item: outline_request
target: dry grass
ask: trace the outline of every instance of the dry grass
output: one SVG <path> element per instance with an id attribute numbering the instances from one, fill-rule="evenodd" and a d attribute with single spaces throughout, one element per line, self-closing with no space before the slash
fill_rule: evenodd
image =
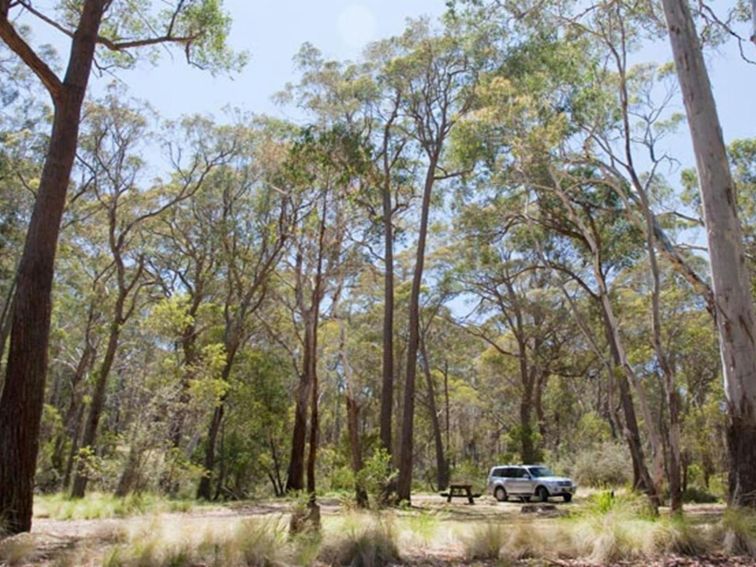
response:
<path id="1" fill-rule="evenodd" d="M 135 529 L 127 536 L 127 541 L 112 548 L 106 554 L 103 561 L 103 567 L 188 567 L 192 565 L 223 566 L 264 566 L 276 564 L 281 561 L 286 550 L 286 538 L 285 525 L 281 518 L 269 519 L 250 519 L 238 521 L 224 529 L 208 526 L 203 530 L 187 529 L 187 524 L 162 522 L 157 518 L 150 522 Z"/>
<path id="2" fill-rule="evenodd" d="M 721 553 L 727 540 L 732 553 L 753 553 L 756 540 L 756 515 L 732 510 L 720 521 L 721 510 L 707 509 L 704 516 L 694 510 L 683 519 L 650 515 L 642 498 L 598 496 L 586 503 L 558 507 L 567 517 L 547 517 L 520 513 L 519 505 L 482 502 L 479 506 L 447 506 L 442 504 L 381 512 L 354 511 L 347 513 L 337 505 L 325 505 L 321 531 L 290 535 L 287 530 L 289 505 L 262 505 L 253 510 L 237 508 L 241 513 L 217 509 L 200 514 L 164 514 L 81 524 L 89 529 L 82 541 L 83 548 L 62 550 L 59 557 L 50 559 L 46 566 L 101 565 L 112 567 L 174 567 L 201 565 L 208 567 L 258 565 L 354 565 L 377 566 L 406 561 L 414 563 L 457 564 L 467 561 L 494 562 L 501 565 L 564 560 L 598 564 L 627 561 L 641 565 L 665 559 L 669 555 L 703 556 Z M 20 544 L 13 554 L 17 563 L 34 552 L 33 547 Z M 59 526 L 70 522 L 50 522 Z"/>
<path id="3" fill-rule="evenodd" d="M 756 511 L 750 510 L 743 508 L 730 508 L 725 511 L 721 524 L 722 536 L 724 543 L 724 549 L 728 554 L 737 555 L 744 555 L 752 557 L 756 557 Z"/>
<path id="4" fill-rule="evenodd" d="M 468 535 L 463 536 L 464 551 L 466 560 L 495 560 L 501 558 L 502 550 L 506 542 L 506 530 L 503 525 L 490 522 L 475 527 Z"/>
<path id="5" fill-rule="evenodd" d="M 33 536 L 24 533 L 0 540 L 0 564 L 12 566 L 27 563 L 33 558 L 36 552 L 36 544 Z"/>
<path id="6" fill-rule="evenodd" d="M 355 567 L 377 567 L 397 563 L 400 559 L 397 533 L 391 517 L 387 516 L 366 514 L 356 514 L 346 519 L 341 530 L 325 539 L 320 550 L 319 557 L 324 562 L 334 565 L 347 565 Z"/>

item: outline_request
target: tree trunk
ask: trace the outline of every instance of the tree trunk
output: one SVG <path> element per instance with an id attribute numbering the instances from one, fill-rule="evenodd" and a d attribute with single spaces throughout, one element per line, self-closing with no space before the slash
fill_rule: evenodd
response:
<path id="1" fill-rule="evenodd" d="M 11 331 L 14 296 L 16 287 L 15 277 L 8 291 L 8 295 L 3 305 L 2 311 L 0 314 L 0 367 L 1 369 L 4 359 L 7 341 Z M 0 376 L 0 392 L 2 392 L 4 381 L 4 376 Z"/>
<path id="2" fill-rule="evenodd" d="M 633 488 L 647 493 L 651 502 L 656 506 L 660 505 L 657 488 L 647 468 L 641 441 L 638 423 L 628 378 L 622 367 L 622 358 L 617 344 L 614 330 L 609 315 L 606 311 L 602 311 L 605 331 L 610 348 L 614 365 L 613 370 L 620 396 L 620 401 L 624 416 L 623 433 L 629 448 L 633 465 L 634 477 Z"/>
<path id="3" fill-rule="evenodd" d="M 729 455 L 730 504 L 756 507 L 756 354 L 754 314 L 749 274 L 745 262 L 742 233 L 738 219 L 736 197 L 714 99 L 698 38 L 686 0 L 662 0 L 676 68 L 686 110 L 696 161 L 709 249 L 728 412 L 727 438 Z"/>
<path id="4" fill-rule="evenodd" d="M 444 490 L 448 487 L 449 481 L 449 470 L 448 463 L 445 456 L 440 422 L 435 397 L 435 390 L 426 347 L 424 338 L 422 338 L 420 345 L 421 354 L 423 361 L 423 367 L 426 380 L 428 399 L 429 412 L 432 426 L 434 441 L 436 458 L 437 478 L 437 486 L 438 490 Z"/>
<path id="5" fill-rule="evenodd" d="M 123 304 L 126 297 L 121 293 L 116 302 L 114 319 L 112 322 L 107 346 L 103 360 L 98 373 L 81 444 L 82 448 L 90 448 L 94 451 L 99 423 L 104 410 L 108 379 L 118 348 L 122 322 Z M 85 468 L 85 463 L 81 462 L 77 465 L 77 469 L 74 479 L 71 495 L 74 499 L 84 497 L 88 480 Z"/>
<path id="6" fill-rule="evenodd" d="M 74 421 L 75 425 L 74 432 L 71 438 L 71 443 L 66 461 L 66 465 L 61 489 L 66 492 L 70 487 L 74 466 L 80 445 L 79 446 L 83 426 L 85 410 L 84 404 L 80 404 L 77 411 Z"/>
<path id="7" fill-rule="evenodd" d="M 316 482 L 315 469 L 319 432 L 319 415 L 318 406 L 319 390 L 317 370 L 317 316 L 316 314 L 313 333 L 313 343 L 311 351 L 310 369 L 311 399 L 310 419 L 309 430 L 309 448 L 307 462 L 307 490 L 310 495 L 311 502 L 314 502 L 316 491 Z M 317 305 L 316 309 L 320 309 Z"/>
<path id="8" fill-rule="evenodd" d="M 114 495 L 119 498 L 125 498 L 134 488 L 139 476 L 140 462 L 140 450 L 133 443 L 129 449 L 129 454 L 121 475 Z"/>
<path id="9" fill-rule="evenodd" d="M 54 468 L 63 476 L 64 460 L 64 454 L 68 441 L 72 445 L 77 445 L 79 424 L 80 408 L 83 402 L 83 381 L 95 358 L 96 351 L 87 334 L 84 348 L 71 381 L 71 391 L 69 404 L 63 419 L 63 430 L 56 440 L 52 460 Z M 62 486 L 63 491 L 68 487 Z"/>
<path id="10" fill-rule="evenodd" d="M 650 269 L 653 283 L 652 290 L 652 341 L 658 364 L 662 374 L 662 383 L 669 421 L 667 431 L 668 458 L 667 469 L 667 476 L 669 484 L 671 510 L 673 514 L 682 514 L 683 498 L 683 492 L 681 474 L 682 461 L 681 456 L 681 442 L 679 402 L 676 386 L 675 374 L 663 345 L 662 332 L 661 305 L 661 279 L 660 270 L 656 256 L 656 237 L 654 229 L 654 218 L 646 192 L 639 180 L 634 176 L 633 183 L 637 190 L 641 199 L 643 213 L 646 225 L 646 243 Z"/>
<path id="11" fill-rule="evenodd" d="M 433 156 L 427 171 L 425 180 L 415 266 L 409 306 L 409 323 L 407 347 L 407 361 L 399 465 L 399 473 L 397 487 L 397 496 L 400 501 L 410 502 L 412 478 L 415 393 L 417 358 L 419 346 L 419 326 L 420 296 L 423 274 L 431 195 L 435 179 L 435 173 L 437 157 Z"/>
<path id="12" fill-rule="evenodd" d="M 224 414 L 224 405 L 222 399 L 216 407 L 209 427 L 203 464 L 205 470 L 198 486 L 197 494 L 197 498 L 203 500 L 212 500 L 212 481 L 215 465 L 215 448 L 217 440 Z"/>
<path id="13" fill-rule="evenodd" d="M 193 377 L 193 368 L 197 361 L 196 338 L 196 329 L 193 322 L 184 328 L 181 339 L 182 350 L 184 354 L 184 359 L 183 363 L 184 369 L 181 376 L 179 388 L 180 390 L 178 403 L 177 407 L 172 413 L 169 429 L 169 434 L 172 448 L 177 449 L 180 447 L 183 433 L 183 428 L 188 408 L 189 403 L 191 399 L 190 392 L 191 381 Z M 187 315 L 193 319 L 196 315 L 199 306 L 199 302 L 194 302 L 192 310 L 188 311 Z"/>
<path id="14" fill-rule="evenodd" d="M 312 341 L 312 326 L 308 320 L 305 324 L 305 332 L 302 375 L 299 382 L 296 399 L 295 419 L 292 437 L 292 443 L 286 483 L 286 492 L 304 490 L 305 455 L 307 432 L 308 407 L 312 388 L 311 375 L 309 371 Z"/>
<path id="15" fill-rule="evenodd" d="M 72 40 L 69 62 L 62 87 L 54 104 L 53 126 L 42 175 L 19 266 L 7 369 L 0 405 L 0 496 L 0 521 L 9 534 L 31 530 L 33 490 L 47 367 L 47 350 L 50 330 L 51 294 L 55 256 L 62 215 L 77 145 L 81 110 L 94 56 L 95 44 L 104 10 L 109 3 L 104 0 L 89 0 L 84 3 L 78 26 Z"/>
<path id="16" fill-rule="evenodd" d="M 274 488 L 274 492 L 275 496 L 280 497 L 285 495 L 285 484 L 282 480 L 281 475 L 280 462 L 276 445 L 272 436 L 269 436 L 268 443 L 271 452 L 272 468 L 268 471 L 268 475 Z"/>
<path id="17" fill-rule="evenodd" d="M 346 345 L 346 331 L 344 322 L 340 320 L 340 356 L 345 378 L 345 399 L 347 415 L 347 428 L 349 440 L 351 460 L 351 465 L 355 480 L 355 500 L 358 507 L 368 508 L 368 495 L 360 478 L 360 473 L 363 467 L 362 452 L 359 429 L 360 405 L 354 394 L 353 378 Z"/>
<path id="18" fill-rule="evenodd" d="M 383 341 L 383 356 L 381 402 L 380 425 L 380 435 L 381 443 L 388 453 L 392 455 L 392 412 L 394 400 L 394 362 L 393 339 L 394 295 L 394 272 L 392 210 L 390 177 L 386 176 L 383 191 L 383 214 L 385 259 L 384 292 Z M 389 159 L 385 155 L 384 160 Z"/>
<path id="19" fill-rule="evenodd" d="M 209 428 L 205 449 L 204 466 L 205 472 L 200 481 L 197 492 L 197 499 L 212 500 L 212 480 L 215 464 L 215 449 L 219 432 L 223 421 L 225 401 L 228 392 L 225 392 L 220 398 L 213 414 Z M 241 343 L 241 333 L 237 327 L 232 326 L 231 330 L 227 329 L 225 342 L 226 352 L 226 360 L 221 374 L 221 378 L 224 384 L 228 384 L 236 355 Z"/>

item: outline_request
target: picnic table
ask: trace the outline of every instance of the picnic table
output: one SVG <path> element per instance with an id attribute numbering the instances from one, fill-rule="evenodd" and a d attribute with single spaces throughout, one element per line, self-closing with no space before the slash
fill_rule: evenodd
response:
<path id="1" fill-rule="evenodd" d="M 469 504 L 474 504 L 474 498 L 479 498 L 482 494 L 473 494 L 472 489 L 472 485 L 467 483 L 449 483 L 448 492 L 441 493 L 442 496 L 447 498 L 447 502 L 451 503 L 453 498 L 467 498 Z"/>

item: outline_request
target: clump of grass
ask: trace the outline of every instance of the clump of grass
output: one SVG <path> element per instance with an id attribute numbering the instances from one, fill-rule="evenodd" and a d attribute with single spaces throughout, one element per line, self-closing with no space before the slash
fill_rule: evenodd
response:
<path id="1" fill-rule="evenodd" d="M 573 556 L 574 552 L 569 536 L 557 527 L 549 526 L 540 526 L 536 527 L 528 524 L 518 523 L 506 528 L 506 541 L 503 548 L 502 555 L 514 561 L 533 559 L 546 558 L 551 555 L 567 557 Z"/>
<path id="2" fill-rule="evenodd" d="M 714 543 L 709 533 L 701 527 L 693 525 L 682 517 L 674 517 L 665 518 L 656 523 L 653 534 L 656 553 L 673 553 L 690 556 L 700 556 L 713 551 Z"/>
<path id="3" fill-rule="evenodd" d="M 350 525 L 332 540 L 327 542 L 321 547 L 320 558 L 324 562 L 337 565 L 348 565 L 354 567 L 377 567 L 397 563 L 400 559 L 397 537 L 394 527 L 384 519 L 369 519 L 364 515 L 359 525 Z"/>
<path id="4" fill-rule="evenodd" d="M 35 516 L 39 518 L 50 518 L 58 520 L 84 520 L 128 517 L 150 513 L 163 512 L 188 512 L 197 504 L 188 500 L 167 500 L 152 494 L 142 493 L 131 494 L 120 499 L 111 494 L 93 492 L 88 493 L 86 497 L 78 499 L 71 498 L 66 494 L 42 495 L 35 497 Z"/>
<path id="5" fill-rule="evenodd" d="M 291 536 L 289 540 L 290 548 L 290 561 L 295 565 L 310 565 L 314 564 L 320 552 L 320 548 L 322 544 L 322 537 L 320 532 L 316 531 L 308 531 Z"/>
<path id="6" fill-rule="evenodd" d="M 161 528 L 157 521 L 148 524 L 144 529 L 134 532 L 126 543 L 114 547 L 106 556 L 103 563 L 104 567 L 188 567 L 199 564 L 218 567 L 225 566 L 265 566 L 277 564 L 283 556 L 286 548 L 285 529 L 280 520 L 271 521 L 254 519 L 239 523 L 235 529 L 222 535 L 208 531 L 198 538 L 180 531 L 172 533 Z"/>
<path id="7" fill-rule="evenodd" d="M 653 555 L 655 551 L 655 543 L 653 535 L 656 520 L 646 501 L 639 496 L 629 495 L 614 496 L 609 493 L 599 493 L 593 499 L 584 513 L 571 522 L 571 538 L 577 554 L 599 564 L 609 563 L 625 559 L 637 559 Z"/>
<path id="8" fill-rule="evenodd" d="M 465 556 L 468 560 L 496 560 L 501 558 L 503 548 L 507 542 L 507 535 L 503 525 L 490 522 L 483 525 L 475 527 L 463 540 Z"/>
<path id="9" fill-rule="evenodd" d="M 433 539 L 438 529 L 439 523 L 439 515 L 435 513 L 425 512 L 407 515 L 402 521 L 403 526 L 410 532 L 412 539 L 424 545 L 428 545 Z"/>
<path id="10" fill-rule="evenodd" d="M 0 542 L 0 564 L 9 565 L 11 566 L 26 563 L 33 557 L 36 551 L 35 542 L 31 534 L 23 533 L 18 535 L 4 538 Z"/>
<path id="11" fill-rule="evenodd" d="M 729 507 L 724 513 L 722 521 L 722 528 L 724 531 L 724 548 L 727 553 L 735 555 L 746 555 L 756 557 L 756 512 L 742 507 Z"/>
<path id="12" fill-rule="evenodd" d="M 659 518 L 653 511 L 643 497 L 635 495 L 624 495 L 616 497 L 602 493 L 594 497 L 587 510 L 574 520 L 569 520 L 567 525 L 571 526 L 571 537 L 577 557 L 586 557 L 592 562 L 602 564 L 625 560 L 640 560 L 671 553 L 696 556 L 712 551 L 714 546 L 711 535 L 701 527 L 694 526 L 681 517 Z"/>
<path id="13" fill-rule="evenodd" d="M 169 512 L 180 513 L 186 513 L 191 511 L 194 507 L 195 503 L 189 500 L 169 500 L 167 503 L 167 508 Z"/>
<path id="14" fill-rule="evenodd" d="M 244 565 L 256 566 L 270 565 L 279 557 L 285 542 L 285 530 L 280 521 L 246 520 L 238 528 L 234 538 Z"/>

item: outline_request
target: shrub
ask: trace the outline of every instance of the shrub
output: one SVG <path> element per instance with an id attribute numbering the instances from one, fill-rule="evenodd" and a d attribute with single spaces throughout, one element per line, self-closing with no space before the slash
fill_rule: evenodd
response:
<path id="1" fill-rule="evenodd" d="M 381 504 L 385 502 L 388 488 L 396 479 L 398 475 L 398 471 L 393 467 L 391 455 L 383 448 L 379 448 L 374 452 L 370 458 L 366 460 L 358 475 L 357 481 L 367 492 L 373 505 Z"/>
<path id="2" fill-rule="evenodd" d="M 695 487 L 688 487 L 683 494 L 683 502 L 688 503 L 715 503 L 719 501 L 718 497 L 703 489 Z"/>
<path id="3" fill-rule="evenodd" d="M 625 447 L 613 442 L 605 442 L 593 448 L 578 453 L 571 468 L 571 473 L 579 485 L 600 487 L 625 485 L 631 481 L 631 470 L 628 466 L 629 458 Z"/>

